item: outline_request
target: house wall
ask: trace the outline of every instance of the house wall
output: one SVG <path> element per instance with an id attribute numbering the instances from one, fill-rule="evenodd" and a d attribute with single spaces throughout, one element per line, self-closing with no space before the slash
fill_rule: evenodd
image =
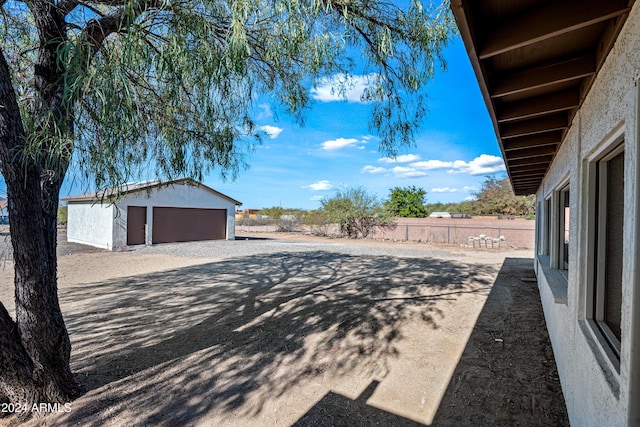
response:
<path id="1" fill-rule="evenodd" d="M 90 202 L 69 202 L 68 207 L 67 232 L 67 240 L 70 242 L 80 243 L 110 250 L 113 249 L 113 215 L 114 209 L 113 205 L 102 205 L 98 203 L 94 204 Z"/>
<path id="2" fill-rule="evenodd" d="M 580 110 L 574 119 L 565 141 L 558 153 L 537 195 L 538 205 L 568 182 L 570 187 L 569 266 L 566 276 L 558 269 L 557 260 L 559 248 L 552 246 L 548 254 L 542 253 L 545 240 L 557 241 L 559 232 L 554 230 L 549 237 L 538 234 L 535 266 L 546 319 L 571 423 L 577 426 L 619 426 L 640 424 L 640 365 L 640 286 L 638 278 L 639 203 L 640 195 L 638 188 L 638 110 L 640 66 L 640 4 L 636 2 L 624 27 Z M 629 213 L 624 217 L 622 313 L 622 334 L 620 365 L 616 368 L 602 350 L 603 346 L 592 334 L 587 317 L 587 297 L 590 266 L 589 255 L 594 243 L 588 230 L 591 192 L 588 183 L 588 162 L 600 148 L 623 135 L 625 143 L 625 181 L 624 192 L 625 210 Z M 544 226 L 545 221 L 557 222 L 557 197 L 551 197 L 554 205 L 550 213 L 541 213 L 538 226 Z"/>
<path id="3" fill-rule="evenodd" d="M 116 213 L 114 219 L 114 248 L 126 248 L 127 232 L 127 206 L 147 206 L 147 228 L 146 243 L 150 245 L 153 231 L 153 207 L 173 207 L 196 208 L 227 209 L 227 221 L 226 240 L 235 240 L 235 204 L 217 196 L 206 190 L 185 184 L 174 184 L 174 185 L 155 190 L 150 193 L 143 191 L 125 195 L 121 201 L 117 203 Z"/>

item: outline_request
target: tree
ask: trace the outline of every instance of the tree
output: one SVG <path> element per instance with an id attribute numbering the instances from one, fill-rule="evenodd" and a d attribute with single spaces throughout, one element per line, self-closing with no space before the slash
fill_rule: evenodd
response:
<path id="1" fill-rule="evenodd" d="M 391 189 L 389 198 L 385 203 L 386 207 L 390 210 L 392 214 L 399 217 L 414 218 L 423 218 L 428 215 L 425 207 L 426 199 L 426 192 L 424 189 L 413 186 L 408 187 L 395 187 Z"/>
<path id="2" fill-rule="evenodd" d="M 476 213 L 481 214 L 523 215 L 526 216 L 535 214 L 535 200 L 534 196 L 516 196 L 512 188 L 508 176 L 501 179 L 493 177 L 487 176 L 480 191 L 475 194 L 476 199 L 473 203 Z"/>
<path id="3" fill-rule="evenodd" d="M 321 209 L 326 215 L 329 222 L 338 224 L 342 235 L 351 238 L 366 237 L 376 228 L 388 228 L 393 227 L 393 215 L 379 202 L 375 196 L 370 194 L 362 187 L 357 187 L 338 191 L 335 196 L 330 198 L 326 197 L 321 201 Z"/>
<path id="4" fill-rule="evenodd" d="M 282 215 L 286 212 L 285 208 L 278 206 L 272 206 L 274 207 L 266 208 L 262 208 L 260 211 L 260 215 L 265 216 L 266 216 L 275 220 L 276 220 L 280 219 Z"/>
<path id="5" fill-rule="evenodd" d="M 64 205 L 66 206 L 59 206 L 57 213 L 57 222 L 61 224 L 66 224 L 68 219 L 68 206 Z"/>
<path id="6" fill-rule="evenodd" d="M 245 164 L 243 154 L 263 135 L 251 115 L 254 103 L 263 93 L 271 96 L 301 124 L 309 103 L 308 86 L 332 81 L 338 94 L 353 84 L 352 74 L 364 71 L 371 78 L 362 99 L 372 106 L 371 129 L 381 137 L 380 149 L 386 154 L 394 154 L 397 146 L 411 143 L 414 129 L 425 113 L 421 91 L 441 59 L 441 50 L 454 26 L 446 3 L 434 9 L 423 8 L 419 1 L 410 1 L 404 10 L 393 2 L 354 0 L 221 1 L 207 0 L 0 0 L 0 171 L 6 181 L 15 270 L 16 320 L 0 305 L 0 402 L 66 402 L 79 392 L 69 366 L 70 343 L 57 297 L 56 217 L 60 187 L 69 170 L 98 190 L 113 188 L 116 198 L 123 183 L 151 175 L 164 180 L 186 175 L 198 180 L 213 170 L 233 178 Z"/>

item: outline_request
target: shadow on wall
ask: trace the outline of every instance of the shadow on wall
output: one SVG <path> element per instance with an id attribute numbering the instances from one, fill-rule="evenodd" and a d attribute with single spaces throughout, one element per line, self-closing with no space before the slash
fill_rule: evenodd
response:
<path id="1" fill-rule="evenodd" d="M 430 259 L 377 256 L 353 256 L 319 251 L 312 253 L 282 253 L 234 259 L 176 270 L 61 289 L 61 299 L 73 345 L 72 368 L 88 392 L 84 404 L 75 401 L 76 409 L 55 421 L 74 425 L 101 426 L 116 412 L 134 425 L 172 423 L 191 424 L 213 410 L 248 416 L 257 415 L 270 399 L 280 396 L 298 384 L 330 374 L 353 372 L 372 378 L 385 379 L 389 362 L 398 357 L 397 343 L 403 338 L 400 327 L 411 318 L 427 328 L 437 328 L 445 319 L 436 304 L 440 301 L 455 300 L 464 293 L 488 293 L 496 267 Z"/>

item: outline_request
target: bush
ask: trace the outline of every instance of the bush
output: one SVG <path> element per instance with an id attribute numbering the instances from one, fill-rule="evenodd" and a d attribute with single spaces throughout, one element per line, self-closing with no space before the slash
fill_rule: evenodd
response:
<path id="1" fill-rule="evenodd" d="M 326 198 L 321 201 L 322 207 L 321 209 L 326 216 L 328 223 L 338 223 L 342 236 L 352 238 L 366 238 L 376 228 L 394 228 L 393 216 L 391 212 L 384 208 L 374 195 L 368 194 L 366 190 L 361 187 L 339 190 L 333 198 Z"/>

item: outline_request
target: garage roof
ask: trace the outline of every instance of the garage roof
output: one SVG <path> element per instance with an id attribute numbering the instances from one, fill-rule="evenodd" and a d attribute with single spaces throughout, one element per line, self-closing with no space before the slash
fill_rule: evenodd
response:
<path id="1" fill-rule="evenodd" d="M 574 118 L 624 23 L 635 0 L 451 0 L 451 6 L 492 120 L 514 191 L 518 195 L 528 195 L 537 191 Z"/>
<path id="2" fill-rule="evenodd" d="M 155 189 L 170 187 L 176 185 L 189 185 L 203 189 L 238 206 L 242 205 L 242 203 L 232 198 L 209 187 L 190 178 L 180 178 L 175 180 L 165 181 L 146 181 L 134 183 L 128 183 L 117 189 L 111 189 L 103 191 L 86 193 L 80 195 L 63 198 L 61 200 L 67 202 L 93 202 L 105 200 L 111 202 L 115 201 L 118 197 L 137 192 L 145 191 L 149 192 Z"/>

